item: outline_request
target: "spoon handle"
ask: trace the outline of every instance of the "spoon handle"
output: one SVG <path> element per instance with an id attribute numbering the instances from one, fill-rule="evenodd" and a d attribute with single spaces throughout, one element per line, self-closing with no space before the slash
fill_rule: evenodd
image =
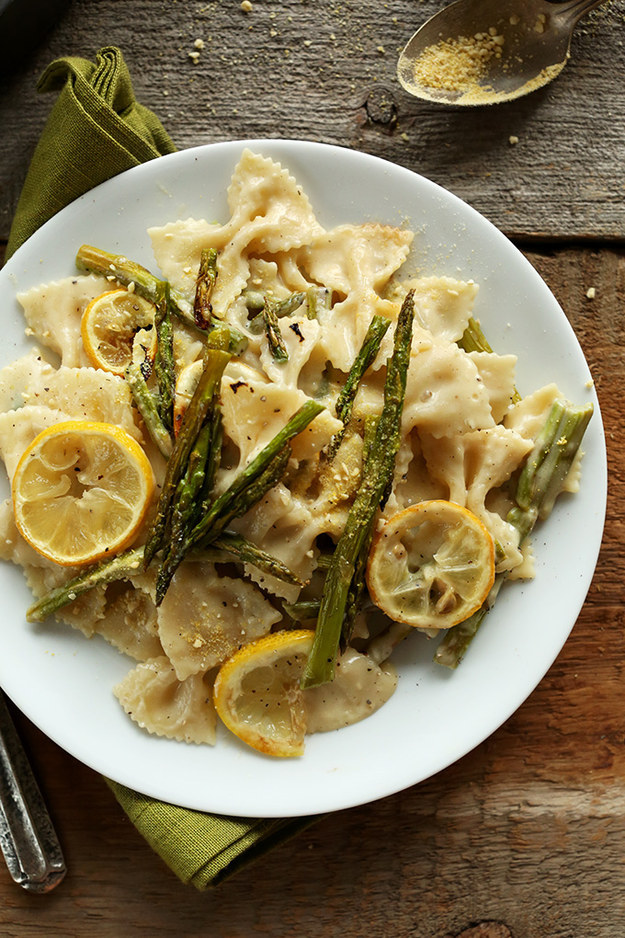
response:
<path id="1" fill-rule="evenodd" d="M 608 0 L 565 0 L 565 2 L 554 3 L 550 0 L 551 5 L 555 7 L 554 12 L 550 15 L 569 22 L 573 25 L 586 13 L 594 8 L 606 3 Z"/>
<path id="2" fill-rule="evenodd" d="M 19 738 L 3 696 L 0 691 L 0 846 L 13 880 L 27 891 L 38 893 L 50 892 L 65 876 L 66 868 L 60 844 L 22 744 Z"/>

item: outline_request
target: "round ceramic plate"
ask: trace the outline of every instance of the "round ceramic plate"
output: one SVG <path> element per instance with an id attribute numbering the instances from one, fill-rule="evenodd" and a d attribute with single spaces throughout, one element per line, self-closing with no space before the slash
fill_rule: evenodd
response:
<path id="1" fill-rule="evenodd" d="M 146 228 L 190 216 L 224 221 L 228 216 L 224 191 L 244 146 L 282 162 L 304 187 L 323 226 L 371 221 L 410 226 L 417 233 L 408 270 L 474 280 L 480 285 L 476 312 L 494 349 L 518 355 L 517 386 L 524 394 L 554 380 L 574 403 L 594 402 L 595 412 L 586 436 L 581 493 L 563 497 L 535 540 L 536 575 L 532 583 L 506 585 L 460 667 L 453 673 L 432 663 L 433 644 L 416 632 L 395 653 L 399 682 L 397 692 L 381 710 L 357 725 L 308 738 L 305 754 L 296 760 L 275 760 L 256 753 L 222 730 L 215 747 L 187 745 L 150 736 L 130 721 L 113 696 L 112 688 L 134 664 L 97 638 L 88 640 L 67 626 L 27 624 L 23 615 L 31 599 L 19 569 L 1 563 L 0 684 L 16 704 L 38 727 L 76 758 L 114 780 L 152 796 L 195 809 L 242 816 L 297 816 L 359 805 L 406 788 L 443 769 L 480 743 L 514 712 L 538 684 L 564 644 L 584 602 L 597 559 L 605 517 L 606 457 L 601 418 L 586 361 L 567 319 L 543 281 L 510 242 L 477 212 L 443 189 L 405 169 L 361 153 L 315 143 L 261 140 L 209 145 L 157 159 L 110 180 L 76 201 L 43 226 L 0 271 L 4 337 L 0 362 L 5 365 L 25 350 L 24 324 L 14 295 L 28 287 L 75 273 L 74 259 L 77 246 L 86 241 L 155 268 Z"/>

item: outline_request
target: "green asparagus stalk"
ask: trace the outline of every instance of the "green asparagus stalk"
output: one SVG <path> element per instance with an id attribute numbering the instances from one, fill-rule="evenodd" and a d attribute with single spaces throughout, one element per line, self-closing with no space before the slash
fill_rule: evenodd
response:
<path id="1" fill-rule="evenodd" d="M 119 283 L 126 286 L 133 284 L 137 293 L 155 305 L 158 298 L 158 285 L 161 280 L 141 265 L 123 256 L 110 253 L 84 243 L 77 252 L 76 263 L 79 269 L 113 278 Z M 178 291 L 171 287 L 170 296 L 171 308 L 175 315 L 188 325 L 195 325 L 192 304 Z"/>
<path id="2" fill-rule="evenodd" d="M 131 361 L 126 371 L 126 380 L 136 405 L 143 419 L 147 432 L 162 454 L 167 460 L 170 456 L 173 448 L 172 436 L 162 421 L 154 398 L 148 387 L 139 365 Z"/>
<path id="3" fill-rule="evenodd" d="M 570 470 L 593 412 L 592 404 L 581 407 L 573 407 L 560 400 L 555 400 L 544 427 L 536 439 L 535 444 L 525 463 L 518 481 L 515 499 L 516 505 L 509 514 L 507 520 L 519 530 L 521 540 L 529 534 L 538 519 L 545 519 L 551 513 L 556 499 Z"/>
<path id="4" fill-rule="evenodd" d="M 157 403 L 159 415 L 164 426 L 172 433 L 174 423 L 173 416 L 175 392 L 175 367 L 173 345 L 173 329 L 170 305 L 170 289 L 168 281 L 161 281 L 158 286 L 156 302 L 155 326 L 157 333 L 157 349 L 154 364 L 154 373 L 156 378 L 158 390 L 158 399 Z"/>
<path id="5" fill-rule="evenodd" d="M 307 305 L 307 318 L 311 320 L 318 318 L 319 309 L 329 310 L 331 306 L 332 295 L 329 289 L 322 287 L 311 287 L 306 291 Z"/>
<path id="6" fill-rule="evenodd" d="M 190 511 L 179 510 L 178 504 L 174 504 L 172 521 L 162 561 L 157 575 L 156 588 L 156 604 L 160 605 L 178 567 L 195 544 L 204 548 L 210 547 L 231 521 L 243 514 L 264 497 L 267 491 L 275 486 L 285 471 L 290 455 L 290 448 L 287 444 L 260 476 L 256 479 L 230 504 L 223 511 L 214 513 L 212 525 L 200 541 L 193 538 L 193 532 L 199 522 L 194 517 L 193 509 L 196 496 L 195 491 L 189 499 L 185 499 L 185 504 L 189 504 Z M 183 482 L 179 485 L 178 501 L 182 502 L 186 489 L 191 488 Z M 208 426 L 208 439 L 212 429 Z M 207 514 L 212 513 L 209 507 Z"/>
<path id="7" fill-rule="evenodd" d="M 210 329 L 212 312 L 211 297 L 217 278 L 217 261 L 218 253 L 214 248 L 202 250 L 197 280 L 193 311 L 195 323 L 199 329 L 206 330 Z"/>
<path id="8" fill-rule="evenodd" d="M 367 562 L 375 525 L 375 514 L 373 514 L 363 542 L 363 546 L 355 562 L 353 578 L 349 589 L 341 635 L 340 645 L 343 650 L 348 646 L 352 635 L 357 614 L 360 608 L 366 585 L 366 572 Z M 369 415 L 365 420 L 363 454 L 363 476 L 368 474 L 371 470 L 372 462 L 375 458 L 375 438 L 380 417 Z M 381 500 L 381 505 L 386 501 L 389 485 L 387 485 Z M 393 482 L 391 473 L 390 482 Z"/>
<path id="9" fill-rule="evenodd" d="M 221 409 L 217 405 L 213 409 L 210 425 L 211 434 L 202 488 L 200 494 L 200 517 L 209 509 L 212 499 L 212 493 L 217 471 L 221 461 L 223 438 L 223 422 Z"/>
<path id="10" fill-rule="evenodd" d="M 228 489 L 215 499 L 200 521 L 174 547 L 170 547 L 157 576 L 157 604 L 161 601 L 177 568 L 192 548 L 210 546 L 233 519 L 242 515 L 263 498 L 267 491 L 275 486 L 285 471 L 290 455 L 290 440 L 305 429 L 308 425 L 324 408 L 315 401 L 307 401 L 293 416 L 285 426 L 235 479 Z"/>
<path id="11" fill-rule="evenodd" d="M 284 473 L 291 452 L 288 444 L 269 465 L 233 502 L 214 514 L 211 526 L 201 539 L 194 538 L 194 532 L 201 522 L 193 526 L 191 513 L 180 515 L 180 524 L 176 524 L 178 514 L 175 509 L 170 532 L 162 561 L 158 571 L 156 583 L 156 606 L 160 605 L 177 569 L 190 551 L 196 546 L 204 549 L 214 546 L 215 540 L 222 536 L 228 524 L 243 514 L 264 497 L 267 492 L 276 485 Z M 220 501 L 216 499 L 215 506 Z"/>
<path id="12" fill-rule="evenodd" d="M 307 298 L 307 294 L 301 291 L 297 291 L 280 300 L 275 300 L 271 302 L 276 316 L 279 318 L 290 315 L 298 309 Z M 267 299 L 265 295 L 261 291 L 245 290 L 244 296 L 248 310 L 248 316 L 253 319 L 257 314 L 262 313 Z"/>
<path id="13" fill-rule="evenodd" d="M 458 343 L 463 350 L 467 352 L 475 351 L 476 352 L 485 352 L 492 353 L 493 349 L 489 344 L 482 330 L 479 322 L 471 316 L 463 335 Z"/>
<path id="14" fill-rule="evenodd" d="M 282 561 L 255 545 L 242 535 L 234 532 L 224 530 L 221 534 L 212 541 L 212 546 L 230 554 L 239 562 L 252 565 L 266 574 L 277 578 L 287 583 L 301 587 L 306 584 Z"/>
<path id="15" fill-rule="evenodd" d="M 55 588 L 37 600 L 27 611 L 27 620 L 31 622 L 41 622 L 92 589 L 120 580 L 130 580 L 144 569 L 144 547 L 142 546 L 101 562 L 98 566 L 76 576 L 61 586 Z M 242 536 L 229 532 L 224 532 L 209 549 L 194 551 L 189 555 L 189 560 L 218 563 L 235 562 L 249 564 L 267 574 L 291 584 L 302 586 L 302 581 L 283 562 L 257 547 Z"/>
<path id="16" fill-rule="evenodd" d="M 238 511 L 237 506 L 249 488 L 262 477 L 264 472 L 269 469 L 281 455 L 290 441 L 307 427 L 324 409 L 322 404 L 309 399 L 290 419 L 286 424 L 235 479 L 226 491 L 216 499 L 209 510 L 191 533 L 190 539 L 193 544 L 199 544 L 214 531 L 218 519 L 228 516 L 231 521 L 233 506 Z"/>
<path id="17" fill-rule="evenodd" d="M 360 349 L 356 356 L 335 404 L 335 410 L 337 417 L 343 422 L 343 427 L 334 436 L 328 446 L 326 454 L 328 459 L 332 459 L 339 448 L 350 420 L 354 402 L 361 381 L 365 373 L 376 358 L 383 338 L 390 325 L 390 321 L 383 317 L 375 315 L 372 319 Z"/>
<path id="18" fill-rule="evenodd" d="M 232 498 L 232 490 L 238 483 L 237 478 L 231 487 L 214 501 L 209 508 L 203 520 L 210 517 L 210 521 L 204 528 L 205 532 L 201 539 L 201 543 L 208 543 L 221 533 L 230 522 L 243 515 L 255 505 L 273 488 L 277 485 L 286 470 L 291 454 L 291 446 L 287 443 L 282 449 L 271 461 L 264 470 L 251 480 Z"/>
<path id="19" fill-rule="evenodd" d="M 75 577 L 67 583 L 52 590 L 39 599 L 27 610 L 26 617 L 29 622 L 42 622 L 55 612 L 72 602 L 80 596 L 99 585 L 104 585 L 116 580 L 129 579 L 143 570 L 143 546 L 135 549 L 128 550 L 113 558 L 103 561 L 98 565 L 90 570 Z"/>
<path id="20" fill-rule="evenodd" d="M 201 428 L 190 452 L 186 469 L 178 484 L 172 508 L 172 513 L 168 549 L 183 539 L 188 529 L 193 523 L 197 512 L 199 496 L 204 484 L 212 436 L 212 426 L 209 419 Z"/>
<path id="21" fill-rule="evenodd" d="M 489 609 L 489 605 L 485 604 L 467 619 L 450 629 L 439 644 L 434 656 L 434 661 L 438 664 L 453 670 L 457 668 L 464 657 L 479 628 Z"/>
<path id="22" fill-rule="evenodd" d="M 275 360 L 279 362 L 284 362 L 288 360 L 288 351 L 284 342 L 278 321 L 278 317 L 275 305 L 265 298 L 262 314 L 268 343 L 272 355 Z"/>
<path id="23" fill-rule="evenodd" d="M 543 428 L 536 438 L 534 447 L 528 456 L 518 479 L 515 497 L 516 505 L 508 512 L 507 521 L 519 531 L 519 544 L 530 534 L 539 519 L 544 520 L 549 516 L 579 450 L 583 436 L 593 413 L 593 404 L 577 407 L 558 399 L 552 407 Z M 452 669 L 456 668 L 466 653 L 487 612 L 492 607 L 506 574 L 499 574 L 484 606 L 468 619 L 449 630 L 438 646 L 434 659 L 439 664 Z"/>
<path id="24" fill-rule="evenodd" d="M 177 438 L 167 465 L 166 473 L 156 511 L 147 539 L 145 554 L 145 565 L 148 566 L 156 553 L 163 547 L 169 531 L 171 522 L 171 513 L 178 485 L 186 469 L 189 456 L 202 426 L 213 403 L 215 392 L 219 388 L 223 372 L 231 356 L 225 351 L 206 348 L 204 358 L 204 367 L 196 388 L 183 418 Z"/>
<path id="25" fill-rule="evenodd" d="M 320 607 L 320 601 L 314 599 L 310 600 L 302 600 L 291 604 L 283 603 L 283 611 L 292 619 L 297 622 L 303 622 L 318 618 Z"/>
<path id="26" fill-rule="evenodd" d="M 393 356 L 388 360 L 383 406 L 377 427 L 373 451 L 376 457 L 368 460 L 360 488 L 352 505 L 342 534 L 335 549 L 325 582 L 313 645 L 301 680 L 302 688 L 315 686 L 332 681 L 349 597 L 359 559 L 368 548 L 373 522 L 394 471 L 395 459 L 400 443 L 401 420 L 410 355 L 414 312 L 414 296 L 411 290 L 403 302 L 395 331 Z"/>

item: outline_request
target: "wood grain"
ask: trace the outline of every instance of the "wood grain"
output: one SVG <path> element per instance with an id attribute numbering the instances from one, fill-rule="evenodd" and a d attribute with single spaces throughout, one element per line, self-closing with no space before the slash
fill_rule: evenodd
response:
<path id="1" fill-rule="evenodd" d="M 401 89 L 395 77 L 397 54 L 415 28 L 443 5 L 439 0 L 402 0 L 343 2 L 336 0 L 255 0 L 251 13 L 244 13 L 236 1 L 183 0 L 75 0 L 47 39 L 4 84 L 0 97 L 0 126 L 11 129 L 0 136 L 0 236 L 6 238 L 25 172 L 51 103 L 34 92 L 37 77 L 53 57 L 70 54 L 92 57 L 98 48 L 112 43 L 121 47 L 128 62 L 139 99 L 159 115 L 179 148 L 221 140 L 263 136 L 303 138 L 358 148 L 416 170 L 460 195 L 510 235 L 519 238 L 597 238 L 622 241 L 625 231 L 625 165 L 622 129 L 625 124 L 625 96 L 619 76 L 625 74 L 623 31 L 625 0 L 617 0 L 589 15 L 575 31 L 571 61 L 560 78 L 545 89 L 507 105 L 483 109 L 447 109 L 415 100 Z M 190 57 L 196 38 L 205 42 L 195 64 Z"/>
<path id="2" fill-rule="evenodd" d="M 412 789 L 369 805 L 332 815 L 210 893 L 200 894 L 180 884 L 138 836 L 100 778 L 57 748 L 19 714 L 17 718 L 62 837 L 70 870 L 64 883 L 48 897 L 31 897 L 12 885 L 5 870 L 0 868 L 0 933 L 7 938 L 128 936 L 209 935 L 213 938 L 248 938 L 252 935 L 297 938 L 557 938 L 622 938 L 625 912 L 625 707 L 622 689 L 625 646 L 623 599 L 625 560 L 622 549 L 625 435 L 621 418 L 625 376 L 620 347 L 625 317 L 625 251 L 569 248 L 527 253 L 565 308 L 593 368 L 607 431 L 611 476 L 608 516 L 599 566 L 580 618 L 558 659 L 530 698 L 496 733 L 455 765 Z M 588 286 L 595 286 L 595 300 L 587 299 Z"/>

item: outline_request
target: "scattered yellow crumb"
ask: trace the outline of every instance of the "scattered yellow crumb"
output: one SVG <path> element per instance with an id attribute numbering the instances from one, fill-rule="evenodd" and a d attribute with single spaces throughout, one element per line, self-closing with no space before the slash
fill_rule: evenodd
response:
<path id="1" fill-rule="evenodd" d="M 253 10 L 253 6 L 250 0 L 242 0 L 240 7 L 242 11 L 247 13 L 252 11 Z"/>
<path id="2" fill-rule="evenodd" d="M 509 138 L 509 143 L 510 145 L 514 145 L 518 144 L 519 140 L 519 137 L 515 135 L 511 135 Z"/>
<path id="3" fill-rule="evenodd" d="M 589 299 L 594 299 L 596 296 L 596 288 L 594 287 L 590 287 L 587 291 L 585 296 Z"/>

